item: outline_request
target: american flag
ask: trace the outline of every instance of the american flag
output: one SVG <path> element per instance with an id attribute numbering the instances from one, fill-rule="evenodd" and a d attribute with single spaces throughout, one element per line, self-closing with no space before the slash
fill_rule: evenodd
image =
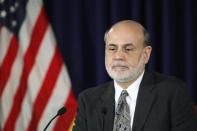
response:
<path id="1" fill-rule="evenodd" d="M 67 113 L 52 122 L 48 130 L 59 131 L 66 131 L 70 130 L 75 116 L 77 104 L 72 91 L 71 84 L 66 67 L 60 54 L 52 29 L 46 16 L 42 0 L 0 0 L 0 131 L 42 131 L 50 119 L 55 115 L 59 108 L 63 106 L 67 108 Z"/>

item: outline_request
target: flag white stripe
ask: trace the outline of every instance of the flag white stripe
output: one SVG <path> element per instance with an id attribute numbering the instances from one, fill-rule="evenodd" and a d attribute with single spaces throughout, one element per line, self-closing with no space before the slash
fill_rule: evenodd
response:
<path id="1" fill-rule="evenodd" d="M 42 83 L 45 77 L 51 61 L 53 56 L 55 52 L 55 47 L 54 45 L 55 41 L 53 37 L 51 35 L 50 29 L 48 28 L 43 39 L 42 43 L 37 55 L 36 60 L 29 77 L 28 82 L 28 86 L 27 93 L 25 97 L 22 105 L 22 109 L 19 116 L 16 126 L 16 130 L 20 131 L 21 129 L 21 125 L 23 125 L 23 128 L 26 129 L 31 119 L 31 113 L 27 114 L 28 112 L 32 112 L 33 106 L 34 105 L 32 105 L 42 85 Z M 52 44 L 49 44 L 50 43 Z"/>
<path id="2" fill-rule="evenodd" d="M 55 88 L 52 95 L 48 101 L 48 103 L 42 116 L 39 125 L 38 130 L 43 130 L 43 128 L 51 118 L 55 115 L 56 115 L 57 111 L 64 105 L 65 101 L 67 98 L 71 89 L 71 85 L 67 70 L 66 70 L 65 66 L 62 66 L 62 68 L 57 81 L 56 80 Z M 52 130 L 53 126 L 54 128 L 55 120 L 50 126 L 48 130 Z"/>
<path id="3" fill-rule="evenodd" d="M 23 50 L 24 50 L 25 52 L 28 47 L 30 43 L 29 43 L 30 41 L 33 28 L 36 23 L 38 17 L 42 6 L 40 5 L 42 5 L 41 0 L 29 0 L 26 7 L 26 16 L 21 28 L 20 32 L 19 33 L 20 44 Z"/>
<path id="4" fill-rule="evenodd" d="M 3 112 L 3 114 L 1 116 L 1 122 L 3 126 L 8 116 L 12 106 L 14 98 L 14 96 L 20 81 L 21 71 L 22 73 L 23 60 L 21 59 L 23 55 L 20 51 L 20 49 L 17 53 L 17 55 L 14 62 L 11 70 L 11 74 L 5 86 L 5 87 L 4 91 L 2 95 L 1 112 Z"/>
<path id="5" fill-rule="evenodd" d="M 55 52 L 55 41 L 53 37 L 51 35 L 50 28 L 47 30 L 44 37 L 40 48 L 34 65 L 30 74 L 28 81 L 28 92 L 32 93 L 31 94 L 32 99 L 35 100 L 39 90 L 40 90 L 43 81 L 46 75 L 47 71 L 49 67 L 53 56 Z M 52 44 L 49 44 L 50 43 Z"/>
<path id="6" fill-rule="evenodd" d="M 1 65 L 4 58 L 7 52 L 9 45 L 8 43 L 10 43 L 11 39 L 13 36 L 9 31 L 10 30 L 8 30 L 4 27 L 2 27 L 0 31 L 0 65 Z"/>

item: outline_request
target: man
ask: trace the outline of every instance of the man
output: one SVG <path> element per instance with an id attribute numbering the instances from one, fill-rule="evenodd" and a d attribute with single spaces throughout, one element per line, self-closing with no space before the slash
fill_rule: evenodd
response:
<path id="1" fill-rule="evenodd" d="M 161 74 L 145 70 L 145 66 L 148 62 L 152 49 L 149 43 L 149 35 L 142 25 L 134 21 L 128 20 L 124 20 L 113 25 L 105 34 L 105 65 L 109 76 L 115 81 L 106 83 L 97 87 L 88 89 L 80 94 L 78 100 L 78 111 L 73 130 L 76 131 L 139 131 L 196 131 L 197 129 L 195 126 L 196 122 L 192 108 L 192 102 L 186 90 L 185 84 L 181 81 L 173 77 L 166 76 Z"/>

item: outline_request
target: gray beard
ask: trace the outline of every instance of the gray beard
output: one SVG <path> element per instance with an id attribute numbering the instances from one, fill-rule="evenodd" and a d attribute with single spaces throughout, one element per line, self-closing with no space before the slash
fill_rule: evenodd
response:
<path id="1" fill-rule="evenodd" d="M 129 68 L 129 70 L 122 73 L 121 74 L 117 72 L 113 71 L 112 67 L 107 66 L 106 62 L 105 65 L 105 66 L 109 76 L 114 80 L 117 82 L 124 83 L 131 81 L 133 81 L 137 79 L 141 74 L 144 70 L 145 66 L 143 62 L 144 60 L 143 56 L 141 56 L 140 61 L 139 61 L 137 66 L 136 68 L 132 67 Z"/>

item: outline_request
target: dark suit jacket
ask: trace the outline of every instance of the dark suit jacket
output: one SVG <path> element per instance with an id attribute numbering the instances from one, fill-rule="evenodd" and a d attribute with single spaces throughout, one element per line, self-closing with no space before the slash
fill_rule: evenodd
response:
<path id="1" fill-rule="evenodd" d="M 193 110 L 192 109 L 192 101 L 189 96 L 185 84 L 181 81 L 173 77 L 166 76 L 156 73 L 148 71 L 145 71 L 142 81 L 140 85 L 136 106 L 132 131 L 197 131 L 197 125 Z M 114 97 L 115 91 L 113 82 L 109 82 L 104 84 L 97 87 L 88 89 L 81 93 L 78 98 L 78 110 L 73 131 L 112 131 L 113 129 L 114 116 L 115 106 L 115 101 Z"/>

